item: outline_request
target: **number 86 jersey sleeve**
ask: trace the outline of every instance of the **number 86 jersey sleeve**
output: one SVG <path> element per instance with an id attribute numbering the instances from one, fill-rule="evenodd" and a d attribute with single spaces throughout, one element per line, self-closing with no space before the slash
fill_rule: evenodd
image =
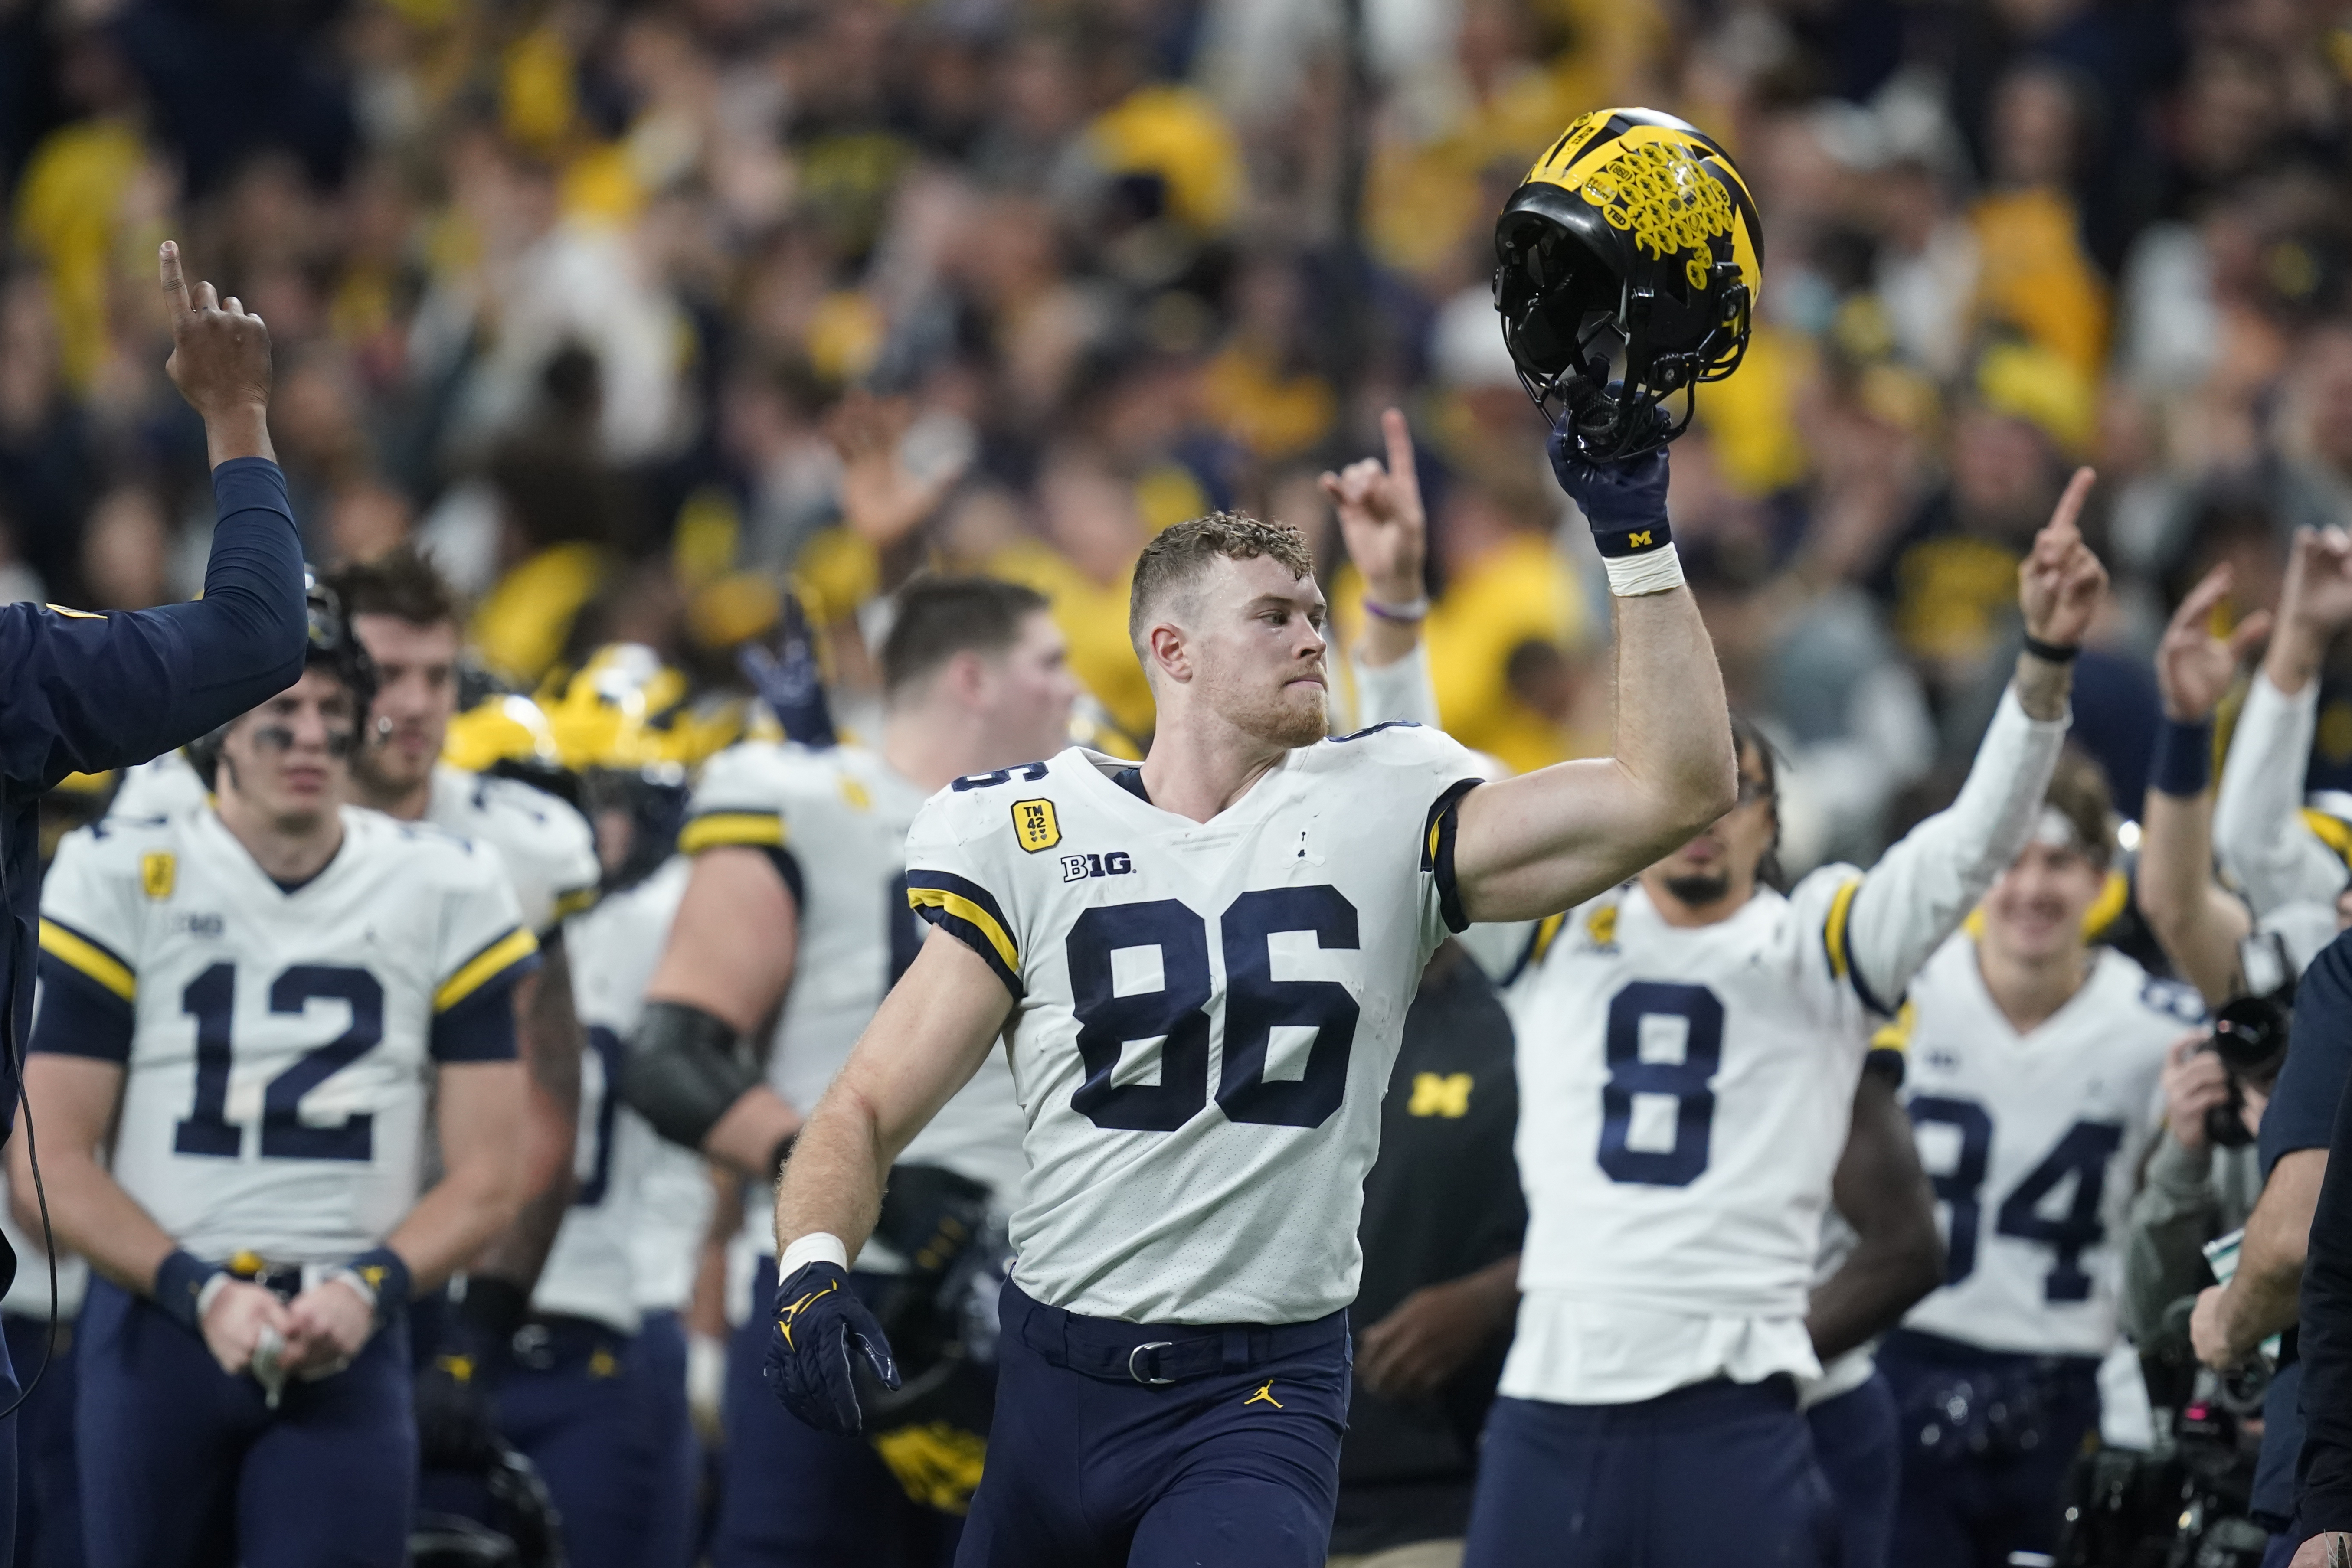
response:
<path id="1" fill-rule="evenodd" d="M 484 847 L 439 831 L 346 808 L 342 846 L 316 877 L 289 889 L 270 879 L 205 805 L 160 818 L 109 821 L 67 837 L 44 887 L 34 1051 L 89 1057 L 120 1065 L 126 1073 L 111 1163 L 116 1180 L 188 1251 L 213 1260 L 247 1249 L 278 1264 L 335 1260 L 377 1244 L 418 1197 L 422 1130 L 436 1066 L 514 1058 L 511 986 L 538 958 L 499 860 Z"/>
<path id="2" fill-rule="evenodd" d="M 1354 1299 L 1360 1262 L 1356 1236 L 1363 1178 L 1377 1152 L 1381 1103 L 1423 965 L 1447 930 L 1463 925 L 1451 873 L 1454 804 L 1477 782 L 1475 758 L 1440 733 L 1402 725 L 1298 749 L 1211 822 L 1199 823 L 1151 805 L 1133 768 L 1076 747 L 1046 762 L 960 780 L 928 803 L 908 839 L 908 897 L 925 916 L 977 951 L 1015 998 L 1005 1037 L 1026 1128 L 1027 1180 L 1012 1224 L 1016 1281 L 1035 1298 L 1075 1312 L 1144 1322 L 1293 1322 L 1330 1313 Z"/>

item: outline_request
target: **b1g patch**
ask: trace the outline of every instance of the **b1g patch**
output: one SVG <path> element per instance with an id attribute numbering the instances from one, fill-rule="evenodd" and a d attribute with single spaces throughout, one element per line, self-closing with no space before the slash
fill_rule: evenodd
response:
<path id="1" fill-rule="evenodd" d="M 1018 842 L 1025 852 L 1034 853 L 1053 848 L 1062 841 L 1055 805 L 1050 800 L 1034 799 L 1015 801 L 1011 810 Z"/>
<path id="2" fill-rule="evenodd" d="M 141 860 L 141 882 L 145 895 L 152 901 L 162 901 L 170 898 L 175 884 L 176 863 L 174 855 L 169 852 L 157 851 L 145 853 Z"/>

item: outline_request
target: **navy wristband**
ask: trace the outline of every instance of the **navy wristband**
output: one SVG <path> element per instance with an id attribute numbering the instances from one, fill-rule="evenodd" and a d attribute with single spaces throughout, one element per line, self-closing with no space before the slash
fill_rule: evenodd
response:
<path id="1" fill-rule="evenodd" d="M 2188 799 L 2201 795 L 2210 784 L 2214 728 L 2210 719 L 2189 724 L 2162 716 L 2153 751 L 2148 778 L 2149 787 L 2168 795 Z"/>
<path id="2" fill-rule="evenodd" d="M 407 1264 L 389 1247 L 379 1247 L 352 1258 L 343 1266 L 373 1292 L 376 1321 L 385 1322 L 407 1305 L 411 1292 L 411 1277 Z"/>
<path id="3" fill-rule="evenodd" d="M 212 1277 L 221 1271 L 219 1266 L 198 1259 L 183 1249 L 174 1249 L 158 1266 L 152 1294 L 153 1304 L 191 1331 L 202 1335 L 199 1305 L 204 1287 Z"/>

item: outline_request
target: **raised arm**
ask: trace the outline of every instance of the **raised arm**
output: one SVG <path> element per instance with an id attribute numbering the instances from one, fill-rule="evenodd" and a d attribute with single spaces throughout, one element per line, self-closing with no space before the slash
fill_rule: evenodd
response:
<path id="1" fill-rule="evenodd" d="M 1633 874 L 1727 811 L 1736 802 L 1737 778 L 1725 691 L 1708 633 L 1674 559 L 1666 513 L 1668 463 L 1664 451 L 1606 466 L 1587 463 L 1557 435 L 1551 447 L 1555 472 L 1594 530 L 1609 573 L 1616 612 L 1614 752 L 1607 758 L 1567 762 L 1473 790 L 1460 805 L 1454 862 L 1465 911 L 1473 921 L 1528 919 L 1563 910 Z"/>
<path id="2" fill-rule="evenodd" d="M 205 423 L 219 517 L 201 601 L 143 611 L 97 614 L 19 604 L 0 612 L 0 777 L 22 791 L 43 789 L 71 771 L 98 771 L 143 761 L 202 735 L 287 687 L 301 674 L 307 620 L 300 548 L 265 423 L 271 355 L 264 325 L 232 298 L 222 305 L 209 283 L 185 286 L 176 246 L 166 242 L 161 255 L 162 278 L 172 312 L 174 347 L 166 370 Z"/>
<path id="3" fill-rule="evenodd" d="M 2318 673 L 2329 643 L 2352 619 L 2352 536 L 2334 528 L 2298 530 L 2293 543 L 2274 633 L 2261 671 L 2250 685 L 2221 776 L 2211 830 L 2221 865 L 2242 889 L 2258 918 L 2291 902 L 2332 901 L 2347 883 L 2346 860 L 2314 832 L 2302 816 L 2303 790 L 2318 708 Z"/>
<path id="4" fill-rule="evenodd" d="M 2245 904 L 2224 890 L 2214 874 L 2210 774 L 2214 711 L 2247 656 L 2269 631 L 2271 617 L 2258 611 L 2222 639 L 2210 631 L 2211 614 L 2231 585 L 2231 568 L 2219 565 L 2185 598 L 2165 632 L 2156 657 L 2163 720 L 2144 805 L 2137 886 L 2137 905 L 2176 970 L 2200 990 L 2209 1007 L 2219 1007 L 2240 985 L 2239 945 L 2253 926 Z"/>
<path id="5" fill-rule="evenodd" d="M 1410 432 L 1402 413 L 1391 407 L 1382 416 L 1388 462 L 1368 457 L 1321 477 L 1321 487 L 1333 503 L 1349 556 L 1363 580 L 1365 621 L 1360 638 L 1349 653 L 1359 727 L 1402 719 L 1436 728 L 1440 721 L 1421 629 L 1430 608 L 1425 584 L 1426 526 Z"/>
<path id="6" fill-rule="evenodd" d="M 2027 642 L 1960 792 L 1950 807 L 1922 822 L 1886 852 L 1856 891 L 1845 926 L 1852 974 L 1864 997 L 1891 1008 L 1918 968 L 1959 924 L 2025 846 L 2068 730 L 2072 660 L 2105 591 L 2106 575 L 2075 525 L 2095 476 L 2088 468 L 2077 471 L 2019 571 L 2019 600 Z"/>

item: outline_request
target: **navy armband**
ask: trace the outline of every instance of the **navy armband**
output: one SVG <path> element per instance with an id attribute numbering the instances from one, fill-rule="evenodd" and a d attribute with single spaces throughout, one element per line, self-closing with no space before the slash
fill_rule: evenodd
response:
<path id="1" fill-rule="evenodd" d="M 202 1309 L 207 1282 L 224 1272 L 218 1265 L 205 1261 L 176 1248 L 158 1264 L 152 1299 L 159 1310 L 202 1337 Z"/>
<path id="2" fill-rule="evenodd" d="M 2203 793 L 2210 780 L 2214 727 L 2210 719 L 2188 724 L 2166 717 L 2160 723 L 2149 768 L 2148 785 L 2160 792 L 2180 798 L 2194 798 Z"/>
<path id="3" fill-rule="evenodd" d="M 389 1247 L 379 1247 L 352 1258 L 331 1277 L 342 1278 L 369 1300 L 380 1325 L 404 1310 L 411 1296 L 412 1280 L 408 1265 Z"/>

